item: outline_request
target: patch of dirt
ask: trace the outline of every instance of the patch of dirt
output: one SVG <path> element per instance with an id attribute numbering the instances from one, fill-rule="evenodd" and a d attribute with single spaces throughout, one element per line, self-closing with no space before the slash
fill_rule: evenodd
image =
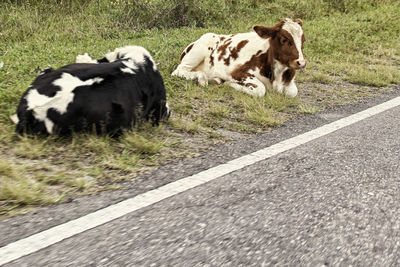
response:
<path id="1" fill-rule="evenodd" d="M 337 81 L 336 83 L 328 84 L 320 83 L 316 83 L 306 82 L 297 84 L 299 89 L 299 96 L 301 99 L 301 101 L 312 105 L 316 105 L 322 109 L 329 107 L 337 106 L 355 103 L 359 102 L 367 98 L 375 97 L 385 93 L 393 91 L 393 87 L 380 87 L 380 88 L 349 83 L 341 81 Z"/>

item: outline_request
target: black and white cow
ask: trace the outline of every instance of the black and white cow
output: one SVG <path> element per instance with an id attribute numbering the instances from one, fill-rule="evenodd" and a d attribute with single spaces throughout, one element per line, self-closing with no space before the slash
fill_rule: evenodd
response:
<path id="1" fill-rule="evenodd" d="M 137 122 L 141 120 L 151 120 L 154 125 L 158 125 L 160 119 L 168 119 L 170 113 L 166 98 L 166 92 L 162 77 L 157 69 L 156 65 L 148 51 L 142 47 L 136 46 L 126 46 L 109 53 L 102 59 L 97 61 L 93 60 L 86 54 L 77 57 L 77 63 L 64 66 L 56 70 L 52 69 L 46 69 L 37 77 L 21 98 L 16 115 L 11 117 L 17 125 L 16 132 L 20 134 L 26 133 L 41 134 L 53 134 L 66 135 L 72 132 L 89 131 L 94 130 L 98 133 L 120 134 L 123 129 L 129 129 Z M 92 63 L 81 63 L 86 60 Z"/>

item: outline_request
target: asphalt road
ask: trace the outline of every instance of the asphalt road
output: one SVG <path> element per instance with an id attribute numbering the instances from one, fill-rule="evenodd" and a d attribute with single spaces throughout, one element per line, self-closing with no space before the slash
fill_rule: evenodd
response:
<path id="1" fill-rule="evenodd" d="M 300 146 L 259 162 L 177 195 L 70 238 L 4 265 L 9 266 L 271 266 L 400 266 L 400 107 L 396 107 Z M 396 92 L 391 95 L 354 106 L 342 107 L 319 114 L 299 119 L 271 132 L 226 146 L 189 161 L 173 163 L 126 185 L 127 190 L 120 192 L 106 192 L 99 196 L 75 199 L 68 203 L 43 209 L 35 213 L 6 220 L 0 223 L 0 247 L 56 225 L 202 170 L 312 129 L 386 100 L 400 94 Z"/>

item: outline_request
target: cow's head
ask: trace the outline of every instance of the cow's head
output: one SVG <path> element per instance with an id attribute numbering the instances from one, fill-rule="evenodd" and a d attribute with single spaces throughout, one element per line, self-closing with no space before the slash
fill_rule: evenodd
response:
<path id="1" fill-rule="evenodd" d="M 258 25 L 253 28 L 259 36 L 266 39 L 270 38 L 270 48 L 274 56 L 274 58 L 283 64 L 291 68 L 298 69 L 306 67 L 306 61 L 304 57 L 303 50 L 303 44 L 305 40 L 304 33 L 302 27 L 303 22 L 299 19 L 293 21 L 292 19 L 287 18 L 271 27 L 266 27 Z"/>

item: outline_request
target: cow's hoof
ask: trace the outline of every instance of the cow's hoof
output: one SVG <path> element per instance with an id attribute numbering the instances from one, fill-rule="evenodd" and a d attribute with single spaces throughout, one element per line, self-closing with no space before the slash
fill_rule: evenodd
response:
<path id="1" fill-rule="evenodd" d="M 214 81 L 219 85 L 220 85 L 224 82 L 219 78 L 215 78 Z"/>
<path id="2" fill-rule="evenodd" d="M 208 86 L 208 80 L 205 74 L 203 73 L 199 73 L 198 76 L 198 81 L 200 85 L 206 87 L 204 86 Z"/>
<path id="3" fill-rule="evenodd" d="M 205 80 L 201 79 L 203 80 L 199 80 L 199 84 L 204 87 L 208 86 L 208 82 L 209 81 Z"/>

